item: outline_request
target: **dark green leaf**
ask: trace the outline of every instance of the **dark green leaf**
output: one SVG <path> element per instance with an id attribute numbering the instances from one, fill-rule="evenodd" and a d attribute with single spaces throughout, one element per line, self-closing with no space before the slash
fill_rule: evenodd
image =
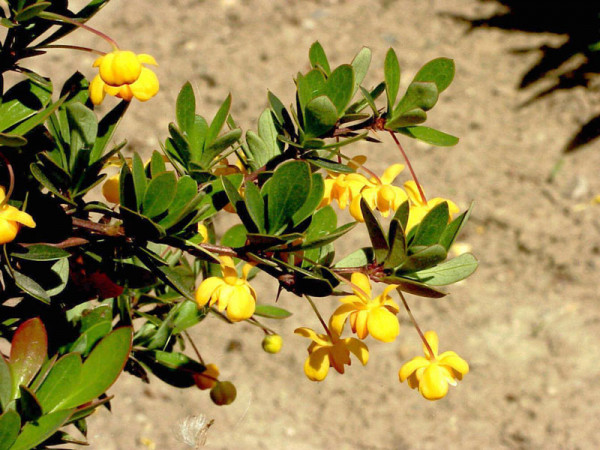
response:
<path id="1" fill-rule="evenodd" d="M 66 400 L 62 403 L 61 408 L 65 408 L 76 407 L 95 399 L 106 391 L 116 380 L 119 375 L 122 371 L 131 349 L 132 330 L 128 327 L 123 327 L 115 330 L 108 335 L 97 344 L 83 364 L 81 371 L 81 381 L 76 388 L 72 389 Z"/>
<path id="2" fill-rule="evenodd" d="M 123 206 L 120 206 L 120 211 L 123 218 L 124 225 L 128 235 L 135 236 L 139 238 L 151 240 L 166 236 L 166 232 L 163 227 L 144 216 Z"/>
<path id="3" fill-rule="evenodd" d="M 335 268 L 363 267 L 368 265 L 372 263 L 375 258 L 373 250 L 371 247 L 366 247 L 355 251 L 343 258 L 334 265 Z"/>
<path id="4" fill-rule="evenodd" d="M 304 121 L 304 129 L 306 137 L 318 137 L 324 135 L 334 127 L 337 121 L 338 117 L 337 109 L 330 99 L 326 96 L 323 95 L 310 100 L 306 106 Z"/>
<path id="5" fill-rule="evenodd" d="M 407 255 L 406 250 L 406 242 L 404 230 L 399 220 L 395 219 L 391 222 L 388 236 L 390 249 L 385 261 L 384 267 L 385 269 L 397 267 L 404 261 Z"/>
<path id="6" fill-rule="evenodd" d="M 81 103 L 71 103 L 66 106 L 66 112 L 70 130 L 71 162 L 71 167 L 74 166 L 73 162 L 75 161 L 74 156 L 80 149 L 85 148 L 91 149 L 94 145 L 98 130 L 98 123 L 97 118 L 94 112 Z"/>
<path id="7" fill-rule="evenodd" d="M 179 272 L 172 268 L 167 266 L 158 266 L 159 273 L 156 274 L 170 286 L 186 298 L 191 301 L 195 301 L 194 295 L 190 292 L 187 284 L 184 279 Z"/>
<path id="8" fill-rule="evenodd" d="M 90 162 L 95 162 L 101 158 L 117 127 L 128 108 L 130 102 L 126 101 L 121 101 L 99 121 L 98 128 L 97 137 L 94 143 L 92 151 L 90 155 Z"/>
<path id="9" fill-rule="evenodd" d="M 396 211 L 396 212 L 393 218 L 399 221 L 401 226 L 405 231 L 408 222 L 409 212 L 409 201 L 407 200 L 401 204 Z"/>
<path id="10" fill-rule="evenodd" d="M 143 200 L 144 200 L 147 186 L 147 178 L 146 178 L 144 165 L 142 160 L 138 153 L 134 153 L 132 160 L 132 166 L 131 171 L 135 194 L 137 210 L 139 211 L 141 208 Z"/>
<path id="11" fill-rule="evenodd" d="M 166 167 L 165 162 L 163 156 L 157 150 L 152 153 L 150 164 L 150 169 L 151 177 L 154 178 L 166 171 Z"/>
<path id="12" fill-rule="evenodd" d="M 374 251 L 376 260 L 378 263 L 382 263 L 385 259 L 389 252 L 389 248 L 385 234 L 381 226 L 364 199 L 361 198 L 360 202 L 360 206 Z"/>
<path id="13" fill-rule="evenodd" d="M 0 133 L 0 146 L 13 147 L 19 147 L 23 146 L 27 144 L 27 139 L 21 136 L 14 134 Z"/>
<path id="14" fill-rule="evenodd" d="M 272 319 L 284 319 L 291 316 L 292 313 L 282 308 L 277 307 L 272 305 L 263 305 L 257 304 L 255 310 L 254 315 Z"/>
<path id="15" fill-rule="evenodd" d="M 5 411 L 12 397 L 12 385 L 13 387 L 11 371 L 8 363 L 2 355 L 0 355 L 0 408 Z M 0 425 L 0 430 L 2 428 Z M 0 442 L 2 442 L 1 438 Z"/>
<path id="16" fill-rule="evenodd" d="M 437 58 L 424 65 L 418 72 L 413 81 L 424 82 L 433 82 L 436 84 L 438 93 L 440 93 L 446 89 L 451 83 L 454 77 L 455 69 L 454 61 L 452 59 L 444 58 Z"/>
<path id="17" fill-rule="evenodd" d="M 16 84 L 12 87 L 4 94 L 0 108 L 0 131 L 4 131 L 31 116 L 48 105 L 51 99 L 52 89 L 52 85 L 40 84 L 29 79 Z"/>
<path id="18" fill-rule="evenodd" d="M 172 172 L 164 172 L 151 180 L 147 187 L 142 204 L 142 210 L 144 215 L 150 218 L 156 217 L 166 211 L 174 200 L 177 187 L 177 180 L 175 174 Z"/>
<path id="19" fill-rule="evenodd" d="M 17 402 L 17 408 L 20 414 L 23 421 L 34 421 L 38 419 L 42 414 L 42 408 L 38 400 L 33 392 L 25 386 L 21 385 L 19 388 L 20 394 L 19 398 Z"/>
<path id="20" fill-rule="evenodd" d="M 294 225 L 298 225 L 307 218 L 312 215 L 322 201 L 325 187 L 323 177 L 319 174 L 312 174 L 312 182 L 309 194 L 305 202 L 293 215 L 292 220 Z"/>
<path id="21" fill-rule="evenodd" d="M 241 224 L 237 224 L 232 227 L 224 233 L 221 239 L 221 245 L 232 247 L 241 247 L 245 244 L 247 237 L 247 232 L 245 227 Z"/>
<path id="22" fill-rule="evenodd" d="M 308 249 L 317 248 L 325 245 L 336 240 L 348 232 L 356 226 L 357 222 L 350 222 L 352 223 L 345 224 L 329 233 L 319 236 L 314 239 L 308 240 L 299 247 L 306 250 Z"/>
<path id="23" fill-rule="evenodd" d="M 386 121 L 385 128 L 389 130 L 398 131 L 400 132 L 410 126 L 416 125 L 425 122 L 427 119 L 427 113 L 421 108 L 417 107 L 406 112 L 400 115 L 394 117 Z"/>
<path id="24" fill-rule="evenodd" d="M 316 157 L 307 157 L 305 160 L 316 166 L 336 173 L 354 173 L 356 170 L 344 164 L 338 163 L 327 159 Z"/>
<path id="25" fill-rule="evenodd" d="M 199 205 L 201 207 L 207 205 L 210 207 L 200 216 L 200 221 L 210 217 L 229 203 L 229 200 L 225 192 L 221 179 L 219 178 L 209 183 L 205 189 L 206 194 L 202 199 Z M 241 186 L 243 175 L 241 174 L 233 174 L 226 177 L 233 185 L 237 190 Z"/>
<path id="26" fill-rule="evenodd" d="M 47 293 L 37 282 L 25 275 L 15 270 L 13 270 L 12 274 L 14 277 L 15 284 L 21 289 L 33 297 L 45 303 L 50 303 L 50 298 Z"/>
<path id="27" fill-rule="evenodd" d="M 410 274 L 410 278 L 414 278 L 418 281 L 431 286 L 442 286 L 452 284 L 462 280 L 468 277 L 476 270 L 478 263 L 475 257 L 468 252 L 457 257 L 431 268 L 423 270 Z"/>
<path id="28" fill-rule="evenodd" d="M 328 60 L 324 51 L 320 43 L 317 41 L 310 46 L 309 55 L 309 59 L 313 68 L 320 68 L 324 71 L 327 76 L 329 76 L 331 72 Z"/>
<path id="29" fill-rule="evenodd" d="M 416 108 L 419 108 L 426 111 L 432 108 L 437 102 L 439 94 L 435 83 L 431 82 L 423 82 L 413 81 L 408 87 L 405 94 L 393 111 L 393 118 L 397 117 Z"/>
<path id="30" fill-rule="evenodd" d="M 277 139 L 278 133 L 274 123 L 273 116 L 270 110 L 266 109 L 259 118 L 258 125 L 258 134 L 260 138 L 266 146 L 266 154 L 260 156 L 262 157 L 256 160 L 258 167 L 262 167 L 277 156 L 281 154 L 281 148 L 280 141 Z M 256 154 L 252 156 L 256 158 Z"/>
<path id="31" fill-rule="evenodd" d="M 48 245 L 41 244 L 37 244 L 26 247 L 26 253 L 12 253 L 12 256 L 23 260 L 40 261 L 52 261 L 70 257 L 70 253 L 63 249 Z"/>
<path id="32" fill-rule="evenodd" d="M 447 226 L 439 240 L 440 245 L 444 246 L 448 251 L 460 232 L 462 228 L 466 223 L 471 213 L 472 209 L 472 203 L 468 210 L 463 213 L 455 219 L 449 224 Z"/>
<path id="33" fill-rule="evenodd" d="M 411 246 L 430 246 L 438 243 L 441 236 L 448 224 L 449 219 L 448 202 L 442 202 L 431 209 L 419 224 L 417 230 L 411 243 Z"/>
<path id="34" fill-rule="evenodd" d="M 204 152 L 200 161 L 200 164 L 204 167 L 210 166 L 219 155 L 225 150 L 240 140 L 242 133 L 241 129 L 233 129 L 218 138 L 205 148 Z"/>
<path id="35" fill-rule="evenodd" d="M 354 71 L 351 65 L 345 64 L 338 67 L 332 72 L 325 85 L 324 93 L 336 107 L 338 117 L 340 117 L 346 109 L 350 102 L 355 92 L 354 88 L 355 84 L 354 77 Z"/>
<path id="36" fill-rule="evenodd" d="M 195 98 L 192 86 L 189 82 L 186 82 L 179 93 L 176 102 L 176 118 L 179 128 L 184 132 L 189 134 L 189 130 L 191 130 L 194 125 L 195 119 Z"/>
<path id="37" fill-rule="evenodd" d="M 400 66 L 395 52 L 392 47 L 387 52 L 384 64 L 384 75 L 386 88 L 387 104 L 387 111 L 389 112 L 393 111 L 399 88 L 401 75 Z"/>
<path id="38" fill-rule="evenodd" d="M 265 208 L 264 201 L 259 190 L 253 182 L 247 182 L 245 186 L 245 200 L 246 208 L 259 233 L 266 233 L 265 214 Z"/>
<path id="39" fill-rule="evenodd" d="M 309 195 L 312 183 L 310 170 L 307 162 L 297 161 L 292 161 L 280 165 L 275 171 L 271 179 L 267 205 L 268 229 L 270 234 L 278 234 L 285 228 L 296 212 L 306 201 Z"/>
<path id="40" fill-rule="evenodd" d="M 222 104 L 213 119 L 206 135 L 205 144 L 205 149 L 212 145 L 216 139 L 225 123 L 230 111 L 231 103 L 231 95 L 230 93 Z M 203 153 L 202 160 L 206 161 L 207 159 Z M 207 161 L 209 162 L 213 159 L 211 158 Z"/>
<path id="41" fill-rule="evenodd" d="M 447 257 L 447 253 L 444 247 L 438 244 L 436 244 L 425 248 L 409 256 L 400 267 L 396 270 L 395 274 L 400 275 L 407 274 L 429 268 L 443 261 Z"/>
<path id="42" fill-rule="evenodd" d="M 398 129 L 397 131 L 411 137 L 436 146 L 454 146 L 459 142 L 459 138 L 437 130 L 424 126 L 410 126 Z"/>

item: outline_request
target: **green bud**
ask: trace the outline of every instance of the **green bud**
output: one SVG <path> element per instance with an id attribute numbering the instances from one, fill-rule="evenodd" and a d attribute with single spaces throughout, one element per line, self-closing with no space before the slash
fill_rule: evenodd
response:
<path id="1" fill-rule="evenodd" d="M 283 342 L 282 337 L 277 334 L 269 335 L 265 336 L 262 342 L 262 347 L 265 352 L 274 354 L 280 352 Z"/>

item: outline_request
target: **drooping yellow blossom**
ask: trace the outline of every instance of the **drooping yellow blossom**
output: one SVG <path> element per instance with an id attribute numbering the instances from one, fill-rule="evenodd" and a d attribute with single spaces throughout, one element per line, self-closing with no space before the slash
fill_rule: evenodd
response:
<path id="1" fill-rule="evenodd" d="M 202 390 L 211 389 L 215 385 L 218 380 L 219 372 L 220 374 L 218 367 L 214 364 L 209 364 L 205 366 L 206 370 L 203 372 L 198 374 L 194 374 L 194 380 L 197 387 Z"/>
<path id="2" fill-rule="evenodd" d="M 254 314 L 256 303 L 256 293 L 252 286 L 248 283 L 247 278 L 248 273 L 252 269 L 252 265 L 246 264 L 243 269 L 243 274 L 241 278 L 239 277 L 232 258 L 227 256 L 220 256 L 223 277 L 210 277 L 202 281 L 196 292 L 196 301 L 199 307 L 204 307 L 207 303 L 211 306 L 216 303 L 219 311 L 226 310 L 227 316 L 230 320 L 235 322 L 244 320 L 249 318 Z"/>
<path id="3" fill-rule="evenodd" d="M 459 212 L 458 206 L 450 200 L 437 197 L 424 202 L 420 194 L 417 186 L 414 180 L 410 180 L 404 183 L 404 188 L 408 196 L 410 204 L 409 216 L 406 229 L 407 234 L 415 225 L 420 223 L 430 210 L 440 203 L 447 202 L 450 215 L 449 219 L 451 220 L 453 215 Z"/>
<path id="4" fill-rule="evenodd" d="M 201 222 L 199 222 L 197 226 L 197 230 L 199 234 L 202 238 L 201 243 L 205 243 L 209 241 L 209 235 L 208 228 Z"/>
<path id="5" fill-rule="evenodd" d="M 336 176 L 330 175 L 324 181 L 324 195 L 320 207 L 328 205 L 334 200 L 337 200 L 340 208 L 345 209 L 353 200 L 365 186 L 369 184 L 368 180 L 364 175 L 356 173 L 352 173 L 348 174 L 340 174 Z"/>
<path id="6" fill-rule="evenodd" d="M 385 342 L 392 342 L 399 335 L 399 323 L 396 315 L 399 311 L 399 306 L 388 296 L 389 292 L 397 287 L 396 285 L 388 285 L 381 295 L 371 300 L 371 288 L 369 279 L 364 273 L 354 272 L 350 281 L 360 289 L 353 288 L 354 295 L 346 296 L 340 300 L 343 304 L 335 310 L 330 320 L 331 329 L 340 336 L 348 317 L 352 331 L 361 339 L 365 339 L 370 333 L 375 339 Z"/>
<path id="7" fill-rule="evenodd" d="M 407 198 L 406 193 L 399 187 L 391 184 L 404 168 L 403 164 L 393 164 L 385 170 L 380 179 L 373 177 L 369 181 L 369 183 L 365 185 L 357 196 L 354 196 L 350 207 L 350 212 L 353 217 L 360 222 L 364 222 L 364 220 L 360 206 L 360 201 L 362 197 L 372 210 L 378 209 L 385 218 L 395 211 Z"/>
<path id="8" fill-rule="evenodd" d="M 429 331 L 425 333 L 425 338 L 434 354 L 432 356 L 424 344 L 423 349 L 425 357 L 419 356 L 404 364 L 399 372 L 399 379 L 401 383 L 408 379 L 408 384 L 411 389 L 418 388 L 420 393 L 428 400 L 437 400 L 442 398 L 447 394 L 449 385 L 457 386 L 456 380 L 461 380 L 463 376 L 469 372 L 469 367 L 467 362 L 452 351 L 447 351 L 438 356 L 438 337 L 435 331 Z"/>
<path id="9" fill-rule="evenodd" d="M 105 198 L 108 202 L 117 204 L 120 203 L 120 174 L 117 173 L 108 178 L 104 183 L 102 187 L 102 193 Z"/>
<path id="10" fill-rule="evenodd" d="M 335 331 L 331 330 L 331 336 L 327 334 L 318 334 L 310 328 L 301 327 L 293 331 L 297 334 L 311 339 L 312 341 L 308 348 L 309 355 L 306 360 L 304 366 L 304 370 L 307 377 L 313 381 L 322 381 L 328 375 L 329 367 L 333 367 L 337 372 L 344 374 L 344 365 L 351 365 L 350 352 L 354 354 L 363 365 L 367 364 L 369 356 L 367 345 L 355 338 L 347 338 L 341 339 Z"/>
<path id="11" fill-rule="evenodd" d="M 4 244 L 13 241 L 17 235 L 21 225 L 24 225 L 31 228 L 35 228 L 36 224 L 32 217 L 27 213 L 5 203 L 0 208 L 0 244 Z M 5 199 L 5 188 L 0 185 L 0 205 Z"/>
<path id="12" fill-rule="evenodd" d="M 130 102 L 133 97 L 141 101 L 146 101 L 153 97 L 159 91 L 159 80 L 154 72 L 141 64 L 148 64 L 157 65 L 156 61 L 152 56 L 145 54 L 137 55 L 130 51 L 116 50 L 98 58 L 94 63 L 92 67 L 99 67 L 99 74 L 94 77 L 89 87 L 90 98 L 93 104 L 97 105 L 101 103 L 107 93 Z"/>

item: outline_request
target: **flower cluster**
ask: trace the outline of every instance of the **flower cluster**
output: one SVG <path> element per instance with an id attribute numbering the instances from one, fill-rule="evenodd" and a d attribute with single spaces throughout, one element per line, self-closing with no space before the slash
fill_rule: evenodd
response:
<path id="1" fill-rule="evenodd" d="M 158 65 L 156 61 L 152 56 L 145 54 L 136 55 L 133 51 L 115 50 L 96 59 L 92 67 L 99 67 L 99 72 L 92 80 L 89 87 L 90 98 L 93 104 L 98 105 L 102 102 L 106 94 L 112 95 L 130 102 L 134 97 L 140 101 L 146 101 L 156 95 L 159 89 L 159 82 L 155 73 L 142 64 Z"/>
<path id="2" fill-rule="evenodd" d="M 0 186 L 0 244 L 4 244 L 13 241 L 16 237 L 19 231 L 21 224 L 31 228 L 36 226 L 35 222 L 31 216 L 25 212 L 18 209 L 6 203 L 6 195 L 4 187 Z"/>

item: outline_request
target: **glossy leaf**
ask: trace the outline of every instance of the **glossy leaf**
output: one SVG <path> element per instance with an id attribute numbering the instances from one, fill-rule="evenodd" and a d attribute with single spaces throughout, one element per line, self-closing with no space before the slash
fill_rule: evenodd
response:
<path id="1" fill-rule="evenodd" d="M 74 409 L 68 409 L 41 416 L 36 422 L 29 422 L 24 425 L 21 432 L 10 449 L 13 450 L 28 450 L 35 447 L 43 442 L 54 433 L 67 421 L 74 411 Z"/>
<path id="2" fill-rule="evenodd" d="M 304 130 L 307 137 L 318 137 L 324 135 L 334 127 L 338 118 L 338 113 L 336 107 L 330 99 L 326 96 L 322 95 L 313 99 L 307 104 L 305 112 Z"/>
<path id="3" fill-rule="evenodd" d="M 14 334 L 11 346 L 10 357 L 10 364 L 12 375 L 12 396 L 15 397 L 18 391 L 20 385 L 28 385 L 34 377 L 41 367 L 47 355 L 47 336 L 45 328 L 42 322 L 39 318 L 32 318 L 21 324 Z"/>
<path id="4" fill-rule="evenodd" d="M 274 319 L 284 319 L 291 316 L 292 313 L 282 308 L 276 306 L 270 305 L 265 305 L 257 304 L 255 310 L 254 315 L 267 318 Z"/>
<path id="5" fill-rule="evenodd" d="M 475 257 L 468 252 L 457 257 L 431 268 L 423 270 L 410 274 L 410 277 L 430 286 L 442 286 L 452 284 L 462 280 L 468 277 L 476 270 L 478 263 Z"/>
<path id="6" fill-rule="evenodd" d="M 443 92 L 451 83 L 454 77 L 455 69 L 454 61 L 452 59 L 444 58 L 436 58 L 423 66 L 415 76 L 413 81 L 433 82 L 436 84 L 438 93 Z"/>
<path id="7" fill-rule="evenodd" d="M 76 388 L 72 389 L 69 395 L 61 405 L 61 408 L 69 408 L 78 406 L 88 402 L 96 398 L 105 392 L 116 380 L 121 372 L 130 353 L 132 333 L 131 328 L 127 327 L 123 327 L 115 330 L 99 342 L 85 361 L 81 369 L 81 381 Z"/>
<path id="8" fill-rule="evenodd" d="M 11 256 L 24 260 L 37 261 L 52 261 L 67 258 L 72 255 L 70 253 L 63 249 L 48 245 L 41 244 L 37 244 L 26 247 L 26 253 L 12 253 Z"/>
<path id="9" fill-rule="evenodd" d="M 16 84 L 7 91 L 3 96 L 0 106 L 0 131 L 4 131 L 33 115 L 48 105 L 51 99 L 52 91 L 51 85 L 45 85 L 33 82 L 29 79 Z M 23 99 L 27 99 L 24 103 Z"/>
<path id="10" fill-rule="evenodd" d="M 5 410 L 12 398 L 12 386 L 13 386 L 11 370 L 9 364 L 1 354 L 0 357 L 0 406 L 3 412 Z"/>
<path id="11" fill-rule="evenodd" d="M 459 138 L 443 132 L 424 126 L 410 126 L 398 129 L 397 131 L 403 134 L 430 144 L 432 145 L 444 147 L 456 145 L 459 141 Z"/>
<path id="12" fill-rule="evenodd" d="M 441 236 L 448 224 L 449 218 L 448 202 L 442 202 L 429 211 L 419 224 L 413 239 L 410 245 L 417 246 L 430 246 L 438 243 Z"/>
<path id="13" fill-rule="evenodd" d="M 98 123 L 97 118 L 94 112 L 81 103 L 71 103 L 66 106 L 66 111 L 70 132 L 71 164 L 72 169 L 74 166 L 74 157 L 79 150 L 83 148 L 92 149 L 98 132 Z"/>

